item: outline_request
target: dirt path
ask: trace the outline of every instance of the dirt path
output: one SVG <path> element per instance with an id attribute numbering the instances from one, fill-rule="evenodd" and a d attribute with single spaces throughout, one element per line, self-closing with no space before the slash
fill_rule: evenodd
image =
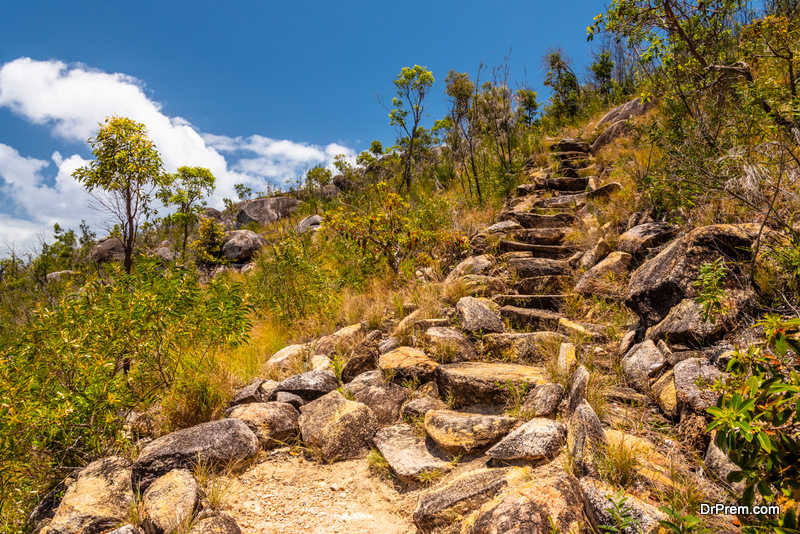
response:
<path id="1" fill-rule="evenodd" d="M 317 534 L 340 533 L 356 533 L 404 534 L 417 532 L 411 520 L 411 514 L 416 504 L 416 492 L 400 493 L 390 481 L 378 477 L 371 472 L 365 459 L 340 462 L 330 465 L 322 465 L 294 455 L 287 449 L 270 452 L 265 460 L 236 476 L 224 477 L 221 482 L 231 484 L 222 509 L 235 519 L 245 534 L 307 533 Z"/>

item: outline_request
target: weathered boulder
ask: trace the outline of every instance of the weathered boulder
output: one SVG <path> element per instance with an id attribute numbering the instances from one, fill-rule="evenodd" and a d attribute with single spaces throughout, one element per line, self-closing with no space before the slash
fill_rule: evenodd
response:
<path id="1" fill-rule="evenodd" d="M 548 469 L 546 473 L 540 473 L 538 469 L 531 474 L 531 480 L 522 485 L 510 488 L 485 504 L 463 522 L 460 533 L 467 534 L 540 534 L 552 532 L 554 528 L 559 532 L 577 532 L 582 529 L 584 522 L 584 503 L 582 491 L 576 478 L 560 469 Z"/>
<path id="2" fill-rule="evenodd" d="M 142 524 L 146 534 L 171 534 L 188 521 L 199 503 L 198 485 L 195 479 L 187 469 L 175 469 L 154 481 L 143 495 L 143 515 Z"/>
<path id="3" fill-rule="evenodd" d="M 507 292 L 508 288 L 504 281 L 500 278 L 491 276 L 479 275 L 465 275 L 459 279 L 463 285 L 466 296 L 479 297 L 489 297 Z"/>
<path id="4" fill-rule="evenodd" d="M 570 276 L 538 276 L 521 279 L 513 286 L 518 293 L 525 295 L 538 295 L 560 293 L 564 287 L 574 288 L 574 284 Z"/>
<path id="5" fill-rule="evenodd" d="M 124 258 L 124 247 L 120 238 L 114 237 L 107 237 L 97 242 L 90 252 L 88 258 L 90 261 L 98 263 L 104 263 L 112 261 L 122 261 Z"/>
<path id="6" fill-rule="evenodd" d="M 299 233 L 304 233 L 308 231 L 315 231 L 322 227 L 323 218 L 319 215 L 314 215 L 310 215 L 302 219 L 297 225 L 296 230 Z"/>
<path id="7" fill-rule="evenodd" d="M 188 534 L 242 534 L 240 529 L 235 520 L 231 517 L 225 514 L 218 514 L 208 517 L 202 518 L 194 522 Z"/>
<path id="8" fill-rule="evenodd" d="M 674 380 L 674 371 L 670 369 L 655 382 L 651 385 L 651 390 L 656 402 L 664 415 L 670 419 L 674 419 L 679 415 L 681 407 L 677 397 L 677 393 Z"/>
<path id="9" fill-rule="evenodd" d="M 525 383 L 530 388 L 546 381 L 544 370 L 538 367 L 500 363 L 464 362 L 439 366 L 438 385 L 443 395 L 450 394 L 457 404 L 464 406 L 485 403 L 502 403 L 509 382 L 518 388 L 524 387 Z"/>
<path id="10" fill-rule="evenodd" d="M 446 281 L 450 281 L 468 275 L 490 275 L 494 268 L 494 263 L 492 255 L 479 255 L 469 257 L 458 264 L 455 267 L 447 276 Z"/>
<path id="11" fill-rule="evenodd" d="M 393 384 L 381 384 L 367 387 L 354 394 L 354 400 L 362 403 L 369 407 L 377 419 L 380 425 L 389 425 L 395 423 L 399 419 L 401 407 L 408 399 L 410 395 L 409 390 L 401 386 Z"/>
<path id="12" fill-rule="evenodd" d="M 289 439 L 296 434 L 298 428 L 298 420 L 300 415 L 296 408 L 290 404 L 279 402 L 260 402 L 237 406 L 230 412 L 229 417 L 241 420 L 253 431 L 262 447 L 267 448 L 275 446 Z"/>
<path id="13" fill-rule="evenodd" d="M 425 395 L 411 400 L 402 407 L 401 414 L 404 419 L 408 420 L 422 416 L 423 416 L 428 412 L 434 410 L 442 410 L 447 409 L 447 405 L 439 399 Z"/>
<path id="14" fill-rule="evenodd" d="M 594 456 L 598 450 L 605 442 L 605 434 L 599 419 L 589 404 L 585 401 L 576 408 L 574 413 L 567 423 L 567 447 L 573 462 L 576 474 L 582 476 L 595 473 Z"/>
<path id="15" fill-rule="evenodd" d="M 508 237 L 513 240 L 518 242 L 535 244 L 540 245 L 561 245 L 567 233 L 565 228 L 532 228 L 526 229 L 515 230 L 509 233 Z"/>
<path id="16" fill-rule="evenodd" d="M 588 153 L 590 148 L 588 143 L 582 139 L 578 138 L 563 138 L 553 143 L 550 147 L 551 151 L 562 152 L 575 152 Z"/>
<path id="17" fill-rule="evenodd" d="M 66 270 L 52 272 L 46 274 L 45 278 L 47 282 L 61 282 L 65 281 L 78 274 L 78 271 Z"/>
<path id="18" fill-rule="evenodd" d="M 295 198 L 286 196 L 288 197 L 280 197 L 262 198 L 246 201 L 242 205 L 236 217 L 237 228 L 255 222 L 261 224 L 267 224 L 284 218 L 293 213 L 301 202 Z"/>
<path id="19" fill-rule="evenodd" d="M 251 261 L 256 252 L 263 246 L 267 244 L 266 239 L 262 236 L 249 230 L 235 230 L 227 234 L 223 242 L 222 251 L 225 258 L 230 261 L 236 263 L 245 263 Z"/>
<path id="20" fill-rule="evenodd" d="M 278 392 L 287 392 L 297 395 L 307 402 L 314 400 L 338 388 L 339 383 L 335 375 L 332 371 L 314 370 L 290 377 L 276 385 L 274 396 Z"/>
<path id="21" fill-rule="evenodd" d="M 243 388 L 239 390 L 231 401 L 229 405 L 234 406 L 251 403 L 257 403 L 267 401 L 278 382 L 271 380 L 256 378 Z"/>
<path id="22" fill-rule="evenodd" d="M 626 271 L 631 260 L 631 255 L 625 252 L 616 251 L 611 253 L 604 259 L 598 263 L 584 274 L 575 286 L 575 291 L 587 295 L 592 295 L 615 296 L 618 291 L 618 285 L 611 280 L 617 281 L 621 280 Z"/>
<path id="23" fill-rule="evenodd" d="M 533 332 L 531 333 L 510 333 L 488 334 L 483 337 L 483 348 L 485 352 L 497 358 L 507 359 L 529 363 L 539 363 L 547 360 L 552 356 L 547 350 L 565 339 L 563 335 L 553 332 Z"/>
<path id="24" fill-rule="evenodd" d="M 728 329 L 736 324 L 738 318 L 745 310 L 749 309 L 755 298 L 753 292 L 742 290 L 731 290 L 725 302 L 726 310 L 722 313 L 713 315 L 714 322 L 704 320 L 702 306 L 693 298 L 684 299 L 670 310 L 665 318 L 657 324 L 647 329 L 646 337 L 653 340 L 668 339 L 672 343 L 686 343 L 692 345 L 707 345 L 721 338 Z"/>
<path id="25" fill-rule="evenodd" d="M 416 508 L 413 513 L 413 521 L 420 530 L 427 531 L 452 524 L 479 507 L 507 487 L 523 483 L 530 475 L 530 468 L 516 468 L 479 469 L 458 475 L 423 493 L 420 497 Z"/>
<path id="26" fill-rule="evenodd" d="M 707 408 L 715 405 L 719 395 L 710 389 L 724 374 L 705 360 L 698 358 L 691 358 L 680 362 L 673 367 L 674 377 L 674 383 L 678 400 L 683 406 L 687 406 L 699 414 L 704 414 Z"/>
<path id="27" fill-rule="evenodd" d="M 584 254 L 581 258 L 579 264 L 580 267 L 585 270 L 589 270 L 602 260 L 606 258 L 611 251 L 611 248 L 603 238 L 600 238 L 595 246 Z"/>
<path id="28" fill-rule="evenodd" d="M 388 339 L 381 341 L 378 345 L 378 351 L 380 355 L 387 353 L 401 346 L 399 340 L 395 337 L 389 337 Z"/>
<path id="29" fill-rule="evenodd" d="M 364 333 L 361 323 L 344 327 L 329 335 L 321 338 L 311 345 L 315 354 L 322 354 L 331 357 L 336 350 L 349 350 L 356 346 L 362 338 Z"/>
<path id="30" fill-rule="evenodd" d="M 529 392 L 521 408 L 521 413 L 535 417 L 549 417 L 554 416 L 564 394 L 564 388 L 559 384 L 545 383 L 536 386 Z"/>
<path id="31" fill-rule="evenodd" d="M 632 132 L 632 128 L 626 121 L 617 121 L 606 129 L 597 137 L 592 145 L 591 152 L 594 156 L 603 148 L 615 140 Z"/>
<path id="32" fill-rule="evenodd" d="M 616 523 L 608 510 L 610 504 L 608 499 L 617 493 L 614 488 L 603 482 L 590 478 L 580 479 L 580 484 L 584 495 L 587 514 L 594 528 L 600 532 L 601 526 L 615 527 Z M 623 534 L 656 534 L 660 528 L 658 521 L 667 519 L 666 515 L 659 511 L 656 507 L 641 500 L 629 494 L 625 494 L 628 512 L 633 517 L 635 524 L 625 529 Z"/>
<path id="33" fill-rule="evenodd" d="M 418 436 L 414 428 L 406 424 L 401 424 L 378 430 L 373 438 L 373 442 L 389 464 L 392 470 L 401 481 L 408 482 L 418 481 L 421 475 L 434 472 L 445 473 L 452 469 L 452 465 L 432 444 L 427 443 L 425 438 Z"/>
<path id="34" fill-rule="evenodd" d="M 486 333 L 504 332 L 506 328 L 500 317 L 495 313 L 485 304 L 478 299 L 471 297 L 462 297 L 456 305 L 456 311 L 461 328 L 466 332 L 473 333 L 481 332 Z"/>
<path id="35" fill-rule="evenodd" d="M 258 453 L 259 448 L 258 439 L 245 423 L 237 419 L 227 418 L 198 425 L 167 434 L 146 445 L 133 465 L 132 478 L 142 489 L 146 489 L 154 480 L 172 470 L 182 468 L 190 468 L 199 461 L 214 467 L 222 467 L 228 464 L 250 459 Z"/>
<path id="36" fill-rule="evenodd" d="M 740 495 L 743 491 L 745 486 L 745 482 L 741 481 L 733 483 L 728 481 L 728 475 L 732 472 L 741 470 L 740 468 L 730 460 L 728 456 L 718 447 L 715 441 L 715 436 L 712 436 L 706 451 L 704 462 L 707 474 L 708 473 L 725 487 L 730 489 Z"/>
<path id="37" fill-rule="evenodd" d="M 579 362 L 577 352 L 577 346 L 573 343 L 567 343 L 565 342 L 560 344 L 556 362 L 556 372 L 560 375 L 570 380 L 578 366 Z"/>
<path id="38" fill-rule="evenodd" d="M 344 387 L 350 393 L 348 394 L 354 395 L 360 391 L 369 387 L 383 384 L 384 383 L 382 371 L 378 370 L 373 370 L 360 374 Z"/>
<path id="39" fill-rule="evenodd" d="M 622 363 L 622 369 L 626 379 L 640 391 L 646 391 L 650 383 L 650 378 L 655 377 L 667 364 L 667 358 L 658 348 L 652 340 L 646 340 L 645 342 L 635 345 L 623 356 Z"/>
<path id="40" fill-rule="evenodd" d="M 288 404 L 299 410 L 300 407 L 307 403 L 307 402 L 302 398 L 295 394 L 283 391 L 279 391 L 268 397 L 273 400 L 269 402 L 274 402 Z"/>
<path id="41" fill-rule="evenodd" d="M 535 257 L 532 252 L 509 252 L 501 257 L 506 263 L 510 272 L 514 273 L 520 279 L 543 276 L 569 276 L 572 270 L 567 261 Z"/>
<path id="42" fill-rule="evenodd" d="M 283 348 L 271 356 L 265 365 L 265 371 L 282 370 L 289 370 L 296 367 L 308 354 L 308 346 L 300 344 L 295 344 Z"/>
<path id="43" fill-rule="evenodd" d="M 652 222 L 639 225 L 627 231 L 620 236 L 617 246 L 617 250 L 636 256 L 644 253 L 649 249 L 662 245 L 672 239 L 677 234 L 677 228 L 665 222 Z"/>
<path id="44" fill-rule="evenodd" d="M 79 472 L 74 482 L 68 486 L 65 494 L 52 520 L 42 532 L 44 534 L 97 534 L 112 528 L 123 520 L 134 497 L 131 481 L 131 470 L 130 463 L 126 458 L 111 456 L 91 463 Z"/>
<path id="45" fill-rule="evenodd" d="M 753 223 L 740 225 L 714 225 L 694 229 L 670 244 L 656 256 L 643 264 L 632 274 L 626 295 L 625 304 L 640 317 L 643 327 L 649 327 L 662 321 L 673 307 L 686 298 L 694 298 L 697 294 L 697 289 L 693 285 L 698 276 L 701 265 L 724 257 L 730 273 L 725 280 L 726 289 L 735 288 L 736 280 L 740 278 L 741 269 L 733 262 L 751 260 L 751 246 L 759 227 Z"/>
<path id="46" fill-rule="evenodd" d="M 348 401 L 337 391 L 333 391 L 302 407 L 299 422 L 303 440 L 306 445 L 319 451 L 323 461 L 330 462 L 361 457 L 369 450 L 369 444 L 379 425 L 375 416 L 367 406 L 359 402 Z"/>
<path id="47" fill-rule="evenodd" d="M 495 443 L 509 432 L 516 423 L 516 418 L 505 416 L 495 416 L 458 412 L 450 410 L 436 410 L 425 413 L 425 430 L 441 449 L 454 454 L 470 454 L 481 450 Z"/>
<path id="48" fill-rule="evenodd" d="M 453 328 L 445 327 L 431 327 L 424 332 L 423 341 L 430 354 L 437 356 L 439 360 L 445 363 L 474 360 L 478 358 L 478 353 L 474 346 L 462 332 Z"/>
<path id="49" fill-rule="evenodd" d="M 613 124 L 619 121 L 625 121 L 633 117 L 644 114 L 648 110 L 655 104 L 651 101 L 643 102 L 640 96 L 630 101 L 620 105 L 612 109 L 601 118 L 597 125 L 599 127 L 605 124 Z"/>
<path id="50" fill-rule="evenodd" d="M 502 317 L 508 319 L 515 328 L 528 328 L 532 330 L 545 331 L 555 331 L 558 327 L 559 321 L 561 315 L 551 311 L 534 308 L 523 308 L 512 306 L 503 306 L 500 311 Z"/>
<path id="51" fill-rule="evenodd" d="M 566 440 L 566 428 L 563 423 L 544 418 L 534 418 L 512 432 L 488 450 L 486 454 L 491 457 L 500 460 L 527 460 L 532 461 L 556 456 L 560 451 Z"/>
<path id="52" fill-rule="evenodd" d="M 564 317 L 560 317 L 558 325 L 557 332 L 561 333 L 569 338 L 578 339 L 595 343 L 605 343 L 608 337 L 606 326 L 583 322 L 573 321 Z"/>
<path id="53" fill-rule="evenodd" d="M 424 351 L 410 347 L 401 347 L 380 356 L 379 361 L 379 367 L 385 372 L 394 373 L 398 379 L 412 379 L 417 378 L 422 382 L 426 382 L 435 378 L 439 364 L 425 355 Z"/>
<path id="54" fill-rule="evenodd" d="M 565 417 L 571 417 L 579 405 L 580 405 L 586 400 L 589 378 L 590 380 L 590 375 L 587 369 L 582 365 L 576 369 L 572 378 L 572 384 L 570 388 L 567 405 L 565 413 Z"/>
<path id="55" fill-rule="evenodd" d="M 543 215 L 536 213 L 514 211 L 500 214 L 516 221 L 525 228 L 533 229 L 548 228 L 561 228 L 570 225 L 574 220 L 574 215 L 567 213 L 560 213 L 553 215 Z"/>
<path id="56" fill-rule="evenodd" d="M 365 372 L 376 369 L 379 356 L 378 344 L 373 341 L 364 340 L 355 347 L 345 363 L 342 369 L 341 375 L 343 380 L 347 382 L 352 380 L 359 375 Z"/>

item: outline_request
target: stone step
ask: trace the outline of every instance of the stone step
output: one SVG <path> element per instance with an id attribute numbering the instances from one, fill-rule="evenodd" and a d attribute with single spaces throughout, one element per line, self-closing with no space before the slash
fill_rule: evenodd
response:
<path id="1" fill-rule="evenodd" d="M 575 217 L 571 214 L 561 213 L 553 215 L 545 215 L 526 212 L 512 212 L 501 213 L 501 218 L 508 220 L 513 220 L 517 222 L 525 228 L 531 229 L 552 228 L 558 228 L 570 225 L 574 222 Z"/>
<path id="2" fill-rule="evenodd" d="M 535 203 L 535 207 L 548 209 L 555 208 L 575 208 L 579 207 L 585 203 L 588 197 L 588 193 L 582 193 L 561 195 L 539 201 Z"/>
<path id="3" fill-rule="evenodd" d="M 516 275 L 520 279 L 539 276 L 567 276 L 572 274 L 572 269 L 567 261 L 533 257 L 533 253 L 527 252 L 509 252 L 500 257 L 506 264 L 509 270 Z"/>
<path id="4" fill-rule="evenodd" d="M 590 145 L 582 139 L 578 138 L 563 138 L 552 144 L 550 148 L 552 152 L 579 152 L 588 153 L 590 150 Z"/>
<path id="5" fill-rule="evenodd" d="M 576 252 L 577 248 L 569 246 L 549 245 L 539 245 L 507 240 L 501 240 L 498 245 L 500 252 L 518 252 L 523 251 L 532 252 L 534 257 L 559 260 L 571 257 Z"/>
<path id="6" fill-rule="evenodd" d="M 518 242 L 539 245 L 561 245 L 569 228 L 561 227 L 563 228 L 540 228 L 513 230 L 506 235 L 510 239 Z"/>
<path id="7" fill-rule="evenodd" d="M 561 294 L 539 295 L 516 295 L 505 294 L 493 296 L 492 300 L 501 306 L 512 306 L 520 308 L 535 308 L 558 312 L 566 299 L 566 295 Z"/>
<path id="8" fill-rule="evenodd" d="M 578 169 L 564 168 L 559 170 L 553 171 L 563 177 L 572 178 L 580 178 L 581 172 L 585 169 Z"/>
<path id="9" fill-rule="evenodd" d="M 588 159 L 592 157 L 588 153 L 576 151 L 557 151 L 550 154 L 555 158 L 560 161 L 565 161 L 583 159 Z"/>
<path id="10" fill-rule="evenodd" d="M 573 281 L 571 277 L 566 275 L 542 275 L 524 278 L 520 280 L 514 285 L 514 289 L 520 294 L 525 295 L 534 295 L 559 293 L 566 285 L 572 285 Z"/>
<path id="11" fill-rule="evenodd" d="M 557 178 L 550 178 L 545 181 L 545 188 L 547 189 L 559 191 L 575 191 L 584 192 L 589 185 L 590 177 L 561 177 Z"/>
<path id="12" fill-rule="evenodd" d="M 559 326 L 559 322 L 562 316 L 558 313 L 547 310 L 535 308 L 524 308 L 513 306 L 503 306 L 500 311 L 501 317 L 508 319 L 514 328 L 529 328 L 534 331 L 557 331 Z"/>
<path id="13" fill-rule="evenodd" d="M 438 375 L 438 386 L 440 392 L 449 392 L 455 402 L 462 406 L 466 406 L 485 403 L 491 404 L 504 402 L 509 382 L 519 388 L 527 382 L 529 391 L 536 385 L 546 382 L 546 374 L 542 368 L 523 365 L 504 363 L 463 362 L 459 363 L 440 365 Z"/>
<path id="14" fill-rule="evenodd" d="M 558 170 L 573 169 L 578 170 L 590 167 L 592 164 L 591 160 L 583 158 L 585 159 L 576 159 L 560 160 L 558 163 Z"/>

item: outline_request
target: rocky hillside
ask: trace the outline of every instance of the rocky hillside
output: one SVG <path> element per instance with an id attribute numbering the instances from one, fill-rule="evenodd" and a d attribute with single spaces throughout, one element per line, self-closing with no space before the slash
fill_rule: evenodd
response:
<path id="1" fill-rule="evenodd" d="M 392 532 L 524 533 L 614 531 L 655 533 L 663 528 L 658 521 L 677 521 L 658 508 L 694 509 L 702 502 L 738 503 L 742 485 L 728 483 L 725 475 L 736 469 L 708 434 L 709 408 L 716 404 L 715 380 L 724 379 L 736 340 L 743 340 L 758 302 L 739 274 L 749 269 L 762 228 L 751 224 L 680 227 L 639 212 L 617 225 L 597 223 L 597 211 L 620 199 L 625 187 L 593 159 L 611 134 L 590 145 L 579 138 L 553 141 L 547 167 L 528 166 L 529 181 L 508 198 L 497 220 L 470 239 L 471 255 L 453 268 L 444 281 L 452 298 L 440 300 L 435 311 L 407 306 L 396 322 L 370 332 L 362 322 L 307 343 L 287 346 L 270 357 L 261 376 L 236 394 L 223 418 L 154 438 L 149 436 L 157 410 L 139 415 L 130 425 L 138 449 L 131 460 L 118 456 L 99 459 L 63 482 L 30 516 L 42 534 L 93 533 Z M 724 279 L 728 305 L 711 322 L 697 298 L 702 268 L 722 256 L 731 275 Z M 644 108 L 637 101 L 604 119 L 619 136 L 632 113 Z M 738 532 L 739 522 L 731 515 L 704 518 L 712 532 Z"/>

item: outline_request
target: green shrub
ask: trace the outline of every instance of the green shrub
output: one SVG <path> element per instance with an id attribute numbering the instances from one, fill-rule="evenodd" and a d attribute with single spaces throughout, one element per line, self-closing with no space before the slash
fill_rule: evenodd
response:
<path id="1" fill-rule="evenodd" d="M 229 263 L 222 251 L 223 242 L 225 237 L 225 232 L 222 225 L 209 218 L 201 219 L 199 227 L 199 239 L 193 242 L 189 247 L 195 252 L 196 260 L 199 265 L 205 266 L 224 265 Z"/>

